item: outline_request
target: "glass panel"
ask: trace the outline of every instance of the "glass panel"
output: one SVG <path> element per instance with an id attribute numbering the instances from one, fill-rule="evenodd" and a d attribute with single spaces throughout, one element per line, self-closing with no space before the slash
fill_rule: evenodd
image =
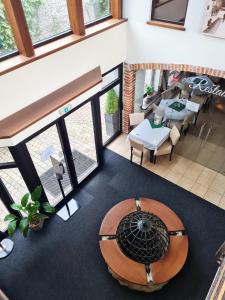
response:
<path id="1" fill-rule="evenodd" d="M 15 41 L 11 31 L 11 28 L 8 22 L 4 6 L 2 0 L 0 0 L 0 57 L 6 56 L 11 53 L 15 52 L 17 50 L 16 47 Z"/>
<path id="2" fill-rule="evenodd" d="M 113 136 L 119 131 L 120 127 L 120 116 L 119 103 L 120 85 L 117 85 L 117 86 L 101 96 L 100 99 L 101 120 L 102 126 L 102 132 L 103 144 L 104 144 Z"/>
<path id="3" fill-rule="evenodd" d="M 155 0 L 153 3 L 153 12 L 152 19 L 160 20 L 163 21 L 167 21 L 182 24 L 184 24 L 185 20 L 187 6 L 188 4 L 188 0 L 172 0 L 168 1 L 164 0 Z"/>
<path id="4" fill-rule="evenodd" d="M 91 103 L 89 102 L 84 105 L 73 113 L 66 117 L 65 120 L 72 152 L 76 171 L 78 179 L 78 182 L 80 182 L 86 177 L 95 169 L 97 165 L 97 161 L 95 145 L 94 133 L 92 116 Z"/>
<path id="5" fill-rule="evenodd" d="M 21 174 L 17 168 L 12 168 L 14 169 L 6 169 L 0 170 L 0 177 L 12 198 L 14 202 L 19 203 L 23 195 L 29 192 L 25 183 L 21 175 Z"/>
<path id="6" fill-rule="evenodd" d="M 84 19 L 85 24 L 91 23 L 111 15 L 110 10 L 110 0 L 83 0 Z"/>
<path id="7" fill-rule="evenodd" d="M 0 231 L 2 232 L 6 231 L 7 227 L 7 223 L 9 222 L 5 222 L 4 219 L 7 214 L 9 214 L 9 212 L 3 203 L 1 199 L 0 200 Z"/>
<path id="8" fill-rule="evenodd" d="M 30 154 L 39 176 L 42 184 L 44 188 L 49 201 L 52 205 L 56 205 L 60 201 L 62 200 L 62 194 L 57 180 L 55 174 L 53 170 L 53 165 L 51 159 L 51 157 L 55 158 L 59 162 L 63 164 L 65 171 L 63 177 L 62 184 L 65 195 L 72 191 L 72 188 L 64 156 L 59 138 L 57 129 L 55 125 L 54 125 L 28 142 L 27 145 Z"/>
<path id="9" fill-rule="evenodd" d="M 14 162 L 14 160 L 8 148 L 6 147 L 2 147 L 4 148 L 0 148 L 0 163 Z"/>
<path id="10" fill-rule="evenodd" d="M 103 77 L 102 85 L 102 89 L 109 85 L 111 83 L 119 78 L 119 71 L 120 70 L 116 69 L 115 70 L 111 72 L 104 76 Z"/>
<path id="11" fill-rule="evenodd" d="M 67 0 L 32 0 L 34 1 L 26 0 L 22 0 L 23 5 L 25 14 L 32 40 L 34 44 L 60 34 L 69 30 L 70 30 L 70 25 L 67 7 Z"/>

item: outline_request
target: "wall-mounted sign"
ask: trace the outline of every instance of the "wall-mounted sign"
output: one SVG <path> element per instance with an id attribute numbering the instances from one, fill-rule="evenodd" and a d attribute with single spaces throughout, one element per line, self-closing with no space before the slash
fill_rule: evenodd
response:
<path id="1" fill-rule="evenodd" d="M 208 94 L 216 95 L 221 97 L 225 97 L 225 91 L 220 88 L 220 85 L 213 84 L 213 85 L 209 87 L 210 86 L 206 86 L 202 85 L 203 80 L 201 81 L 197 84 L 191 84 L 188 86 L 192 89 L 199 89 L 199 91 L 203 93 Z"/>
<path id="2" fill-rule="evenodd" d="M 221 97 L 225 97 L 225 91 L 221 89 L 220 85 L 215 84 L 208 76 L 194 76 L 190 77 L 184 78 L 182 82 L 189 87 L 194 95 L 202 95 L 207 94 L 216 95 Z"/>
<path id="3" fill-rule="evenodd" d="M 67 113 L 72 109 L 72 106 L 73 105 L 69 104 L 65 106 L 60 109 L 59 110 L 59 114 L 62 115 L 66 114 Z"/>

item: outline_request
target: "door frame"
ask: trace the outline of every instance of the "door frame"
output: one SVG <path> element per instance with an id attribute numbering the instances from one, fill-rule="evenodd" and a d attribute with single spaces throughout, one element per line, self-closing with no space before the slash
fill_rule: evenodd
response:
<path id="1" fill-rule="evenodd" d="M 69 112 L 61 116 L 25 139 L 16 145 L 8 148 L 14 159 L 14 162 L 0 163 L 0 169 L 18 168 L 23 179 L 30 193 L 38 185 L 42 185 L 38 174 L 26 144 L 28 142 L 51 127 L 55 125 L 58 133 L 60 142 L 64 156 L 70 180 L 72 187 L 72 191 L 62 200 L 55 206 L 56 212 L 67 203 L 77 191 L 84 186 L 84 185 L 90 178 L 96 174 L 103 164 L 103 151 L 106 146 L 121 133 L 122 127 L 122 113 L 123 105 L 122 101 L 123 85 L 123 63 L 102 74 L 102 78 L 114 70 L 118 69 L 118 78 L 112 82 L 95 95 L 79 104 Z M 88 103 L 90 101 L 92 116 L 94 137 L 97 161 L 97 166 L 82 182 L 78 183 L 75 165 L 73 161 L 71 148 L 65 122 L 65 118 L 83 106 Z M 120 112 L 120 127 L 118 132 L 116 132 L 103 146 L 102 137 L 102 130 L 100 104 L 100 96 L 119 84 L 120 86 L 119 106 Z M 3 203 L 9 211 L 15 213 L 10 206 L 14 202 L 3 182 L 0 179 L 0 197 Z M 49 201 L 43 188 L 42 197 L 42 202 Z M 0 237 L 5 234 L 5 233 L 0 232 Z"/>

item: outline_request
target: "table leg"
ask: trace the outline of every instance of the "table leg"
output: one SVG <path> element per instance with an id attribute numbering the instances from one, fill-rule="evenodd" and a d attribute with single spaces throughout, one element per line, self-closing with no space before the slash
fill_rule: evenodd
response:
<path id="1" fill-rule="evenodd" d="M 149 150 L 150 154 L 150 162 L 153 163 L 154 161 L 154 150 Z"/>

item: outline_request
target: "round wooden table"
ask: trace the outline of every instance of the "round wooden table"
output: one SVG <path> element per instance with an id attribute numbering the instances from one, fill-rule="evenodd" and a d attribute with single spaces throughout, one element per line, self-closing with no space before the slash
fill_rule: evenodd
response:
<path id="1" fill-rule="evenodd" d="M 143 198 L 136 199 L 132 198 L 121 202 L 111 208 L 104 218 L 99 232 L 100 238 L 100 246 L 101 252 L 110 272 L 121 284 L 140 291 L 150 292 L 161 289 L 169 281 L 181 270 L 186 260 L 188 252 L 188 240 L 183 223 L 180 219 L 170 208 L 159 202 L 151 199 Z M 117 228 L 123 218 L 129 214 L 138 210 L 149 212 L 159 217 L 163 221 L 167 228 L 169 235 L 170 242 L 167 254 L 162 258 L 156 262 L 150 264 L 148 272 L 145 265 L 137 262 L 127 257 L 120 248 L 117 242 Z"/>

